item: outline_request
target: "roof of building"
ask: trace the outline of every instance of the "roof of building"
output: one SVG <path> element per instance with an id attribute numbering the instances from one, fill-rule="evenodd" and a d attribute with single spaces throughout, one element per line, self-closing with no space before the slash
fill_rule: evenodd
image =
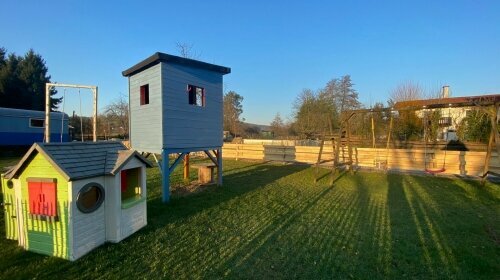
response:
<path id="1" fill-rule="evenodd" d="M 128 150 L 122 143 L 114 141 L 104 141 L 102 142 L 81 142 L 59 143 L 35 143 L 15 167 L 6 173 L 5 178 L 10 179 L 19 175 L 26 165 L 36 152 L 41 154 L 68 180 L 76 180 L 90 177 L 106 175 L 115 175 L 131 158 L 135 157 L 145 163 L 148 168 L 152 166 L 150 162 L 134 150 Z"/>
<path id="2" fill-rule="evenodd" d="M 4 107 L 0 107 L 0 117 L 23 117 L 36 118 L 40 118 L 44 119 L 45 117 L 45 111 L 30 110 L 24 109 L 8 108 Z M 58 118 L 60 120 L 63 113 L 59 112 L 51 112 L 50 114 L 52 119 L 56 119 Z M 68 119 L 68 115 L 64 113 L 65 119 Z"/>
<path id="3" fill-rule="evenodd" d="M 178 64 L 196 68 L 198 68 L 216 72 L 223 74 L 227 74 L 231 72 L 231 69 L 228 67 L 221 66 L 200 61 L 176 56 L 163 53 L 157 51 L 156 53 L 126 70 L 122 72 L 122 75 L 127 77 L 135 74 L 153 66 L 161 62 L 165 62 Z"/>
<path id="4" fill-rule="evenodd" d="M 410 109 L 433 108 L 462 107 L 475 106 L 488 106 L 500 103 L 500 94 L 491 94 L 487 95 L 473 96 L 458 97 L 454 97 L 431 99 L 419 100 L 401 101 L 394 104 L 394 109 Z"/>

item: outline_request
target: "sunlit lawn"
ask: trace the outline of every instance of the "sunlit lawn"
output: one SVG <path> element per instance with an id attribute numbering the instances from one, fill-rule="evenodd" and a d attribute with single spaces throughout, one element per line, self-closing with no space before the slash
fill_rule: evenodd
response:
<path id="1" fill-rule="evenodd" d="M 336 278 L 370 279 L 393 278 L 441 278 L 500 279 L 500 186 L 489 183 L 483 187 L 477 182 L 454 179 L 360 172 L 355 175 L 344 174 L 330 187 L 327 176 L 317 184 L 313 183 L 314 169 L 306 166 L 233 161 L 224 161 L 224 187 L 212 186 L 201 192 L 188 195 L 175 192 L 169 205 L 161 204 L 159 173 L 156 168 L 148 170 L 148 226 L 119 244 L 106 244 L 74 263 L 23 251 L 14 242 L 0 238 L 0 279 L 61 277 L 70 279 L 83 278 L 130 279 L 134 276 L 153 279 L 219 278 L 223 277 L 264 279 L 285 278 L 327 279 Z M 172 181 L 176 184 L 182 181 L 179 167 Z M 0 235 L 4 236 L 3 216 L 0 216 Z"/>

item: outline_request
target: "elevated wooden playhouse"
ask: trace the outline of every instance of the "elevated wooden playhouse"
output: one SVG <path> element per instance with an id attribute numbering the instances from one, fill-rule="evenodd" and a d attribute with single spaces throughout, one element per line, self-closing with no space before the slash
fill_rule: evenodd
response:
<path id="1" fill-rule="evenodd" d="M 169 175 L 182 158 L 188 157 L 190 152 L 204 151 L 217 167 L 218 185 L 222 184 L 223 107 L 223 75 L 230 73 L 230 68 L 162 53 L 155 54 L 124 71 L 123 76 L 128 77 L 129 85 L 129 95 L 130 143 L 132 148 L 145 153 L 161 154 L 163 161 L 160 165 L 162 176 L 163 202 L 169 201 Z M 178 158 L 171 164 L 167 163 L 169 154 L 176 154 Z"/>
<path id="2" fill-rule="evenodd" d="M 147 224 L 146 205 L 146 167 L 151 164 L 135 151 L 129 150 L 119 142 L 72 142 L 70 143 L 35 143 L 17 165 L 2 177 L 2 190 L 5 208 L 6 235 L 8 239 L 18 240 L 20 246 L 31 251 L 71 260 L 75 260 L 107 241 L 118 242 L 129 236 Z"/>

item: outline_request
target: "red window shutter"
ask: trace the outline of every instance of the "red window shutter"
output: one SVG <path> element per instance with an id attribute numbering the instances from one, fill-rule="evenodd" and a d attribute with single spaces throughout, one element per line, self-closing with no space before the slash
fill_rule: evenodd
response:
<path id="1" fill-rule="evenodd" d="M 140 88 L 140 105 L 144 105 L 145 103 L 145 88 L 146 87 L 142 86 Z"/>
<path id="2" fill-rule="evenodd" d="M 122 170 L 121 173 L 121 192 L 125 192 L 127 188 L 127 177 L 126 170 Z"/>
<path id="3" fill-rule="evenodd" d="M 57 216 L 57 209 L 56 188 L 56 183 L 52 182 L 42 182 L 41 184 L 42 196 L 42 215 L 53 216 Z"/>
<path id="4" fill-rule="evenodd" d="M 57 216 L 57 210 L 56 187 L 56 182 L 43 182 L 29 181 L 28 184 L 29 208 L 29 213 L 34 215 Z"/>
<path id="5" fill-rule="evenodd" d="M 40 215 L 42 210 L 41 203 L 41 183 L 39 182 L 28 182 L 28 186 L 29 206 L 29 213 L 31 214 Z"/>

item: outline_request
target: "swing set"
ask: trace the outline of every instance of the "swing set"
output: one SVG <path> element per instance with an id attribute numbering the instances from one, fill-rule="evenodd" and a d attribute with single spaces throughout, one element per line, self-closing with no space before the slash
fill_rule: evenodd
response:
<path id="1" fill-rule="evenodd" d="M 45 90 L 45 128 L 44 142 L 49 144 L 50 140 L 50 112 L 51 108 L 50 103 L 50 92 L 53 88 L 58 87 L 64 88 L 63 99 L 63 107 L 62 114 L 64 114 L 66 94 L 66 88 L 74 88 L 78 89 L 80 112 L 81 140 L 83 143 L 83 120 L 81 114 L 82 110 L 82 106 L 80 90 L 83 89 L 90 89 L 93 94 L 93 122 L 92 120 L 93 128 L 93 142 L 97 142 L 97 108 L 98 88 L 97 86 L 70 84 L 46 83 Z M 61 143 L 62 141 L 62 132 L 61 134 Z M 61 125 L 63 127 L 63 120 Z"/>
<path id="2" fill-rule="evenodd" d="M 498 175 L 490 170 L 490 163 L 492 159 L 492 154 L 495 149 L 500 153 L 500 134 L 498 130 L 498 117 L 500 105 L 500 94 L 494 94 L 492 95 L 473 96 L 463 97 L 449 97 L 437 99 L 417 100 L 398 102 L 394 105 L 394 110 L 415 110 L 413 111 L 423 110 L 424 114 L 424 149 L 425 157 L 424 162 L 425 164 L 424 169 L 426 173 L 433 174 L 441 173 L 446 171 L 446 154 L 449 147 L 444 147 L 444 155 L 441 167 L 434 168 L 428 167 L 428 144 L 429 140 L 428 129 L 429 123 L 426 112 L 433 109 L 444 109 L 448 108 L 448 113 L 447 130 L 447 134 L 451 125 L 451 108 L 473 108 L 481 110 L 489 116 L 491 125 L 491 130 L 484 161 L 483 174 L 483 183 L 488 174 Z"/>
<path id="3" fill-rule="evenodd" d="M 430 164 L 428 160 L 428 155 L 428 151 L 427 146 L 428 148 L 429 139 L 432 135 L 428 134 L 429 127 L 427 126 L 432 125 L 432 121 L 428 119 L 429 112 L 424 105 L 423 114 L 424 115 L 422 119 L 423 120 L 424 134 L 424 168 L 425 172 L 431 174 L 435 174 L 442 173 L 446 171 L 446 157 L 448 149 L 448 144 L 444 148 L 444 153 L 442 165 L 440 168 L 433 168 L 429 166 Z M 449 104 L 448 114 L 448 118 L 450 118 L 450 122 L 446 122 L 447 126 L 446 131 L 448 132 L 450 128 L 451 124 L 451 104 Z"/>
<path id="4" fill-rule="evenodd" d="M 372 144 L 372 148 L 376 150 L 376 155 L 374 161 L 374 165 L 377 169 L 387 171 L 388 167 L 388 161 L 390 142 L 392 133 L 393 125 L 393 115 L 394 113 L 392 109 L 388 111 L 390 115 L 389 126 L 389 128 L 386 136 L 387 140 L 385 150 L 385 154 L 383 159 L 381 158 L 379 149 L 378 149 L 376 144 L 375 127 L 374 113 L 377 113 L 372 109 L 370 109 L 371 128 Z"/>
<path id="5" fill-rule="evenodd" d="M 328 138 L 323 137 L 321 142 L 320 149 L 316 166 L 323 162 L 321 156 L 325 140 L 332 140 L 333 147 L 334 151 L 332 156 L 334 160 L 332 175 L 340 163 L 338 159 L 339 155 L 339 146 L 347 144 L 349 152 L 349 161 L 346 162 L 351 171 L 354 164 L 352 156 L 352 150 L 350 138 L 350 126 L 352 118 L 358 114 L 370 114 L 371 128 L 371 146 L 375 151 L 376 154 L 373 159 L 373 166 L 380 170 L 387 171 L 390 151 L 390 144 L 393 127 L 394 115 L 406 111 L 421 112 L 421 116 L 423 124 L 424 136 L 423 146 L 424 150 L 424 158 L 421 170 L 429 174 L 437 174 L 447 172 L 447 153 L 450 149 L 449 136 L 450 129 L 452 126 L 452 108 L 462 108 L 477 109 L 483 111 L 490 117 L 491 127 L 491 131 L 486 153 L 484 160 L 484 165 L 482 174 L 483 180 L 489 174 L 500 176 L 495 170 L 490 170 L 490 162 L 493 160 L 492 155 L 495 149 L 500 153 L 500 134 L 497 127 L 500 104 L 500 94 L 478 96 L 445 98 L 405 101 L 396 103 L 393 108 L 383 108 L 361 109 L 346 111 L 341 114 L 340 125 L 340 131 L 347 131 L 346 143 L 340 141 L 342 137 L 338 134 Z M 374 113 L 386 113 L 389 118 L 389 125 L 387 135 L 387 140 L 385 147 L 385 155 L 377 147 L 375 133 L 375 126 Z M 437 125 L 447 136 L 442 138 L 448 142 L 443 149 L 443 156 L 442 161 L 436 162 L 435 157 L 436 153 L 430 143 L 434 133 L 429 133 L 432 125 Z M 439 119 L 429 118 L 429 113 L 447 110 L 449 114 L 444 116 L 439 115 Z M 494 162 L 492 166 L 497 166 Z"/>

